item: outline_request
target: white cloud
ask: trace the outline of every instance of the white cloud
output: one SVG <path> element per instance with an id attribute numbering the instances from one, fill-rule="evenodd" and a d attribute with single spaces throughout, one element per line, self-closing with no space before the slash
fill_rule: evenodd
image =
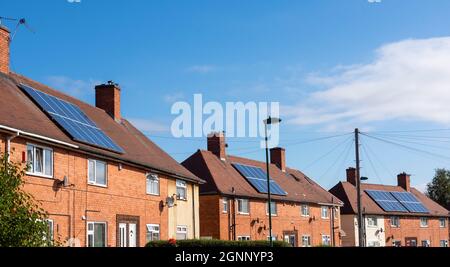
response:
<path id="1" fill-rule="evenodd" d="M 372 63 L 335 68 L 327 75 L 310 74 L 306 80 L 311 84 L 325 89 L 309 94 L 306 99 L 294 106 L 284 106 L 284 114 L 290 117 L 289 122 L 300 125 L 309 125 L 314 124 L 331 125 L 360 124 L 387 120 L 424 121 L 450 125 L 450 37 L 421 39 L 406 40 L 381 46 L 376 52 L 376 56 Z"/>
<path id="2" fill-rule="evenodd" d="M 212 65 L 194 65 L 187 68 L 186 71 L 194 73 L 206 74 L 207 73 L 213 72 L 217 70 L 217 67 Z"/>
<path id="3" fill-rule="evenodd" d="M 161 123 L 152 120 L 137 118 L 132 118 L 128 120 L 136 127 L 141 131 L 147 133 L 163 132 L 167 132 L 171 129 L 169 127 Z"/>
<path id="4" fill-rule="evenodd" d="M 68 94 L 78 98 L 82 98 L 87 95 L 91 95 L 94 94 L 95 85 L 103 83 L 98 80 L 92 79 L 87 80 L 73 79 L 67 76 L 63 76 L 59 75 L 60 76 L 50 76 L 45 79 L 48 85 L 64 92 Z"/>

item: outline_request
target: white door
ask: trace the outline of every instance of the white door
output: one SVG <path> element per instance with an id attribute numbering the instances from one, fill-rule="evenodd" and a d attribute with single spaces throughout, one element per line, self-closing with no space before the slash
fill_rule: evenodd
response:
<path id="1" fill-rule="evenodd" d="M 129 247 L 136 247 L 137 242 L 136 241 L 136 237 L 137 231 L 136 224 L 130 224 L 128 225 L 129 229 Z"/>
<path id="2" fill-rule="evenodd" d="M 120 239 L 119 243 L 120 247 L 127 247 L 127 224 L 123 223 L 120 223 L 119 226 L 119 231 Z"/>

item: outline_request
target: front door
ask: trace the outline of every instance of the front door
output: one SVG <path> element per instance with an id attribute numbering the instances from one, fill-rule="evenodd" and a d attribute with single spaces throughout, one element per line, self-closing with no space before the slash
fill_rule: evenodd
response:
<path id="1" fill-rule="evenodd" d="M 117 247 L 139 247 L 139 217 L 137 216 L 121 215 L 117 215 L 117 243 Z"/>
<path id="2" fill-rule="evenodd" d="M 291 244 L 292 247 L 297 247 L 297 235 L 298 235 L 296 231 L 285 231 L 284 234 L 284 241 L 287 243 Z"/>
<path id="3" fill-rule="evenodd" d="M 129 243 L 128 246 L 131 247 L 136 247 L 136 231 L 137 229 L 136 224 L 132 223 L 128 224 L 128 226 L 129 231 L 128 232 L 129 239 Z"/>

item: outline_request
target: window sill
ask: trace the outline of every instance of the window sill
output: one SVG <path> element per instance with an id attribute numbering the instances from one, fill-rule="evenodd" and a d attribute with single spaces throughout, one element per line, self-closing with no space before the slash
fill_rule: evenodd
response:
<path id="1" fill-rule="evenodd" d="M 92 183 L 88 183 L 89 186 L 91 186 L 103 188 L 108 188 L 108 186 L 106 185 Z"/>
<path id="2" fill-rule="evenodd" d="M 251 214 L 249 213 L 238 212 L 238 216 L 239 215 L 249 216 Z"/>
<path id="3" fill-rule="evenodd" d="M 146 195 L 155 197 L 159 197 L 162 196 L 158 193 L 159 194 L 148 193 L 147 191 Z"/>
<path id="4" fill-rule="evenodd" d="M 182 201 L 187 202 L 188 201 L 187 198 L 177 198 L 178 201 Z"/>
<path id="5" fill-rule="evenodd" d="M 51 176 L 42 174 L 32 173 L 26 172 L 25 174 L 28 176 L 40 178 L 50 179 L 54 179 L 54 177 L 52 174 Z"/>

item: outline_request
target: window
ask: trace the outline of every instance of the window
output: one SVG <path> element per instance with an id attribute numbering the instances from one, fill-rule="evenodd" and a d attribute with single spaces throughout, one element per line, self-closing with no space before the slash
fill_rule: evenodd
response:
<path id="1" fill-rule="evenodd" d="M 98 222 L 88 222 L 88 232 L 87 230 L 88 247 L 106 247 L 106 223 Z"/>
<path id="2" fill-rule="evenodd" d="M 53 150 L 51 149 L 38 146 L 29 144 L 27 146 L 27 152 L 28 174 L 36 175 L 51 178 L 53 178 Z"/>
<path id="3" fill-rule="evenodd" d="M 441 240 L 440 243 L 440 247 L 448 247 L 448 240 Z"/>
<path id="4" fill-rule="evenodd" d="M 96 160 L 89 159 L 88 162 L 88 178 L 89 184 L 101 186 L 107 186 L 107 164 L 104 162 Z"/>
<path id="5" fill-rule="evenodd" d="M 378 226 L 378 222 L 377 217 L 367 217 L 367 223 L 369 227 L 376 227 Z"/>
<path id="6" fill-rule="evenodd" d="M 439 222 L 440 228 L 445 228 L 446 226 L 446 219 L 445 218 L 441 218 L 440 220 L 439 218 Z"/>
<path id="7" fill-rule="evenodd" d="M 391 219 L 391 227 L 395 227 L 396 228 L 400 227 L 400 218 L 397 216 L 392 216 Z"/>
<path id="8" fill-rule="evenodd" d="M 148 174 L 146 178 L 146 184 L 147 182 L 146 188 L 147 194 L 154 195 L 159 195 L 160 193 L 159 179 L 157 175 L 153 174 Z"/>
<path id="9" fill-rule="evenodd" d="M 302 205 L 301 208 L 301 215 L 304 217 L 308 217 L 310 216 L 310 212 L 309 207 L 308 205 Z"/>
<path id="10" fill-rule="evenodd" d="M 302 236 L 302 247 L 311 247 L 311 238 L 312 237 L 306 235 Z"/>
<path id="11" fill-rule="evenodd" d="M 321 217 L 324 219 L 328 219 L 329 217 L 328 211 L 328 207 L 324 206 L 322 206 L 321 209 Z"/>
<path id="12" fill-rule="evenodd" d="M 368 247 L 380 247 L 381 245 L 379 241 L 368 241 L 367 243 Z"/>
<path id="13" fill-rule="evenodd" d="M 160 226 L 156 224 L 147 224 L 147 234 L 146 236 L 147 242 L 153 241 L 157 241 L 160 240 Z"/>
<path id="14" fill-rule="evenodd" d="M 237 239 L 239 241 L 250 241 L 250 239 L 251 241 L 250 236 L 238 236 Z"/>
<path id="15" fill-rule="evenodd" d="M 430 241 L 428 240 L 422 240 L 421 243 L 422 247 L 430 247 Z"/>
<path id="16" fill-rule="evenodd" d="M 424 217 L 420 218 L 420 227 L 428 227 L 428 218 Z"/>
<path id="17" fill-rule="evenodd" d="M 277 241 L 277 237 L 276 236 L 272 236 L 272 241 Z M 270 241 L 270 236 L 267 236 L 267 241 Z"/>
<path id="18" fill-rule="evenodd" d="M 401 241 L 399 240 L 394 240 L 393 243 L 393 247 L 401 247 Z"/>
<path id="19" fill-rule="evenodd" d="M 222 198 L 223 209 L 223 213 L 228 213 L 228 209 L 229 205 L 228 202 L 229 202 L 228 198 L 224 198 L 226 197 Z"/>
<path id="20" fill-rule="evenodd" d="M 182 200 L 187 200 L 187 184 L 186 182 L 181 180 L 177 180 L 176 183 L 176 185 L 177 199 Z"/>
<path id="21" fill-rule="evenodd" d="M 188 239 L 188 230 L 187 226 L 177 226 L 176 239 L 179 240 L 184 240 Z"/>
<path id="22" fill-rule="evenodd" d="M 239 199 L 237 200 L 238 208 L 238 213 L 241 214 L 249 214 L 249 200 L 247 199 Z"/>
<path id="23" fill-rule="evenodd" d="M 322 245 L 326 246 L 330 246 L 331 244 L 331 239 L 329 235 L 322 235 Z"/>
<path id="24" fill-rule="evenodd" d="M 276 216 L 277 214 L 277 207 L 276 202 L 272 201 L 271 201 L 270 205 L 271 211 L 271 215 Z M 269 205 L 270 204 L 266 203 L 266 214 L 269 215 Z"/>
<path id="25" fill-rule="evenodd" d="M 54 239 L 54 221 L 49 219 L 47 221 L 48 227 L 48 231 L 50 232 L 48 232 L 50 240 L 53 241 Z"/>

